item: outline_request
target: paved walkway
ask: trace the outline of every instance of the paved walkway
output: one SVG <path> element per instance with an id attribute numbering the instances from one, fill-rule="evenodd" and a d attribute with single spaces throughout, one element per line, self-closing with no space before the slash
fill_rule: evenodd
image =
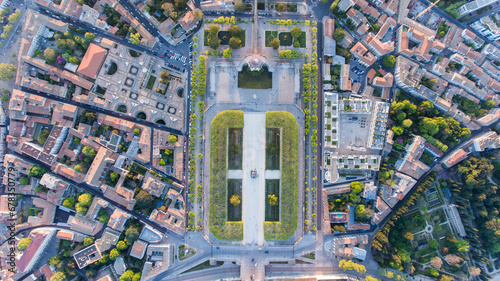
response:
<path id="1" fill-rule="evenodd" d="M 243 149 L 243 175 L 242 179 L 243 191 L 242 202 L 244 229 L 244 233 L 243 244 L 263 244 L 264 240 L 264 223 L 265 201 L 265 132 L 265 125 L 266 117 L 265 113 L 245 113 L 244 116 Z M 257 177 L 251 178 L 251 172 L 254 168 L 257 173 Z"/>

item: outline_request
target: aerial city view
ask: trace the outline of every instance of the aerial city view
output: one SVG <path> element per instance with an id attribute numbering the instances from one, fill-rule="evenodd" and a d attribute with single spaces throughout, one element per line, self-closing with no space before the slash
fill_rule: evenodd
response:
<path id="1" fill-rule="evenodd" d="M 500 5 L 500 0 L 27 0 L 0 0 L 0 247 L 0 280 L 59 281 L 234 280 L 469 281 L 500 280 Z"/>

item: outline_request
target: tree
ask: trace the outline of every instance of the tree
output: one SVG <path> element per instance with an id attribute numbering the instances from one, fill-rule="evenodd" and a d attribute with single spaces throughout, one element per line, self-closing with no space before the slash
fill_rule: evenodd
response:
<path id="1" fill-rule="evenodd" d="M 57 48 L 61 49 L 65 49 L 67 47 L 67 43 L 65 39 L 58 39 L 56 43 L 57 47 Z"/>
<path id="2" fill-rule="evenodd" d="M 229 41 L 229 43 L 228 43 L 231 48 L 236 49 L 240 48 L 242 43 L 241 39 L 236 37 L 231 37 Z"/>
<path id="3" fill-rule="evenodd" d="M 61 281 L 65 279 L 66 277 L 66 275 L 61 271 L 57 271 L 57 272 L 53 274 L 53 275 L 50 279 L 50 281 Z"/>
<path id="4" fill-rule="evenodd" d="M 365 211 L 365 206 L 361 204 L 359 205 L 355 208 L 355 215 L 360 218 L 364 218 L 366 216 Z"/>
<path id="5" fill-rule="evenodd" d="M 140 39 L 140 33 L 134 33 L 136 34 L 131 34 L 130 37 L 130 42 L 133 44 L 139 44 L 141 42 Z"/>
<path id="6" fill-rule="evenodd" d="M 139 237 L 139 231 L 137 228 L 133 227 L 129 227 L 126 231 L 125 233 L 126 237 L 126 240 L 127 244 L 132 245 Z"/>
<path id="7" fill-rule="evenodd" d="M 211 48 L 215 50 L 220 47 L 221 40 L 217 37 L 218 36 L 211 33 L 208 36 L 208 44 L 210 47 Z"/>
<path id="8" fill-rule="evenodd" d="M 24 250 L 28 247 L 31 242 L 31 239 L 29 238 L 23 238 L 18 242 L 17 247 L 20 250 Z"/>
<path id="9" fill-rule="evenodd" d="M 3 95 L 0 97 L 0 101 L 3 102 L 8 102 L 10 99 L 9 95 Z"/>
<path id="10" fill-rule="evenodd" d="M 120 276 L 119 281 L 132 281 L 134 276 L 134 272 L 132 270 L 128 270 L 126 271 Z"/>
<path id="11" fill-rule="evenodd" d="M 242 0 L 235 0 L 234 4 L 235 6 L 235 11 L 238 12 L 242 12 L 246 9 L 246 5 L 244 4 Z"/>
<path id="12" fill-rule="evenodd" d="M 402 123 L 403 127 L 408 128 L 410 128 L 412 126 L 413 122 L 413 121 L 409 119 L 404 119 Z"/>
<path id="13" fill-rule="evenodd" d="M 79 164 L 75 166 L 74 169 L 75 171 L 81 173 L 82 171 L 82 166 Z"/>
<path id="14" fill-rule="evenodd" d="M 13 78 L 15 70 L 16 70 L 15 66 L 13 64 L 1 63 L 0 64 L 0 80 L 5 81 L 7 81 Z"/>
<path id="15" fill-rule="evenodd" d="M 366 271 L 366 270 L 365 266 L 362 265 L 354 262 L 351 260 L 346 260 L 342 259 L 344 260 L 340 260 L 339 264 L 339 268 L 340 268 L 344 271 L 350 270 L 354 270 L 358 272 L 359 273 L 365 273 Z"/>
<path id="16" fill-rule="evenodd" d="M 274 38 L 270 43 L 271 47 L 275 50 L 279 48 L 280 44 L 280 40 L 278 38 Z"/>
<path id="17" fill-rule="evenodd" d="M 448 263 L 452 265 L 455 265 L 461 262 L 462 260 L 461 258 L 453 254 L 447 254 L 445 258 Z"/>
<path id="18" fill-rule="evenodd" d="M 182 10 L 186 8 L 187 6 L 187 0 L 174 0 L 175 6 L 177 9 L 178 10 Z"/>
<path id="19" fill-rule="evenodd" d="M 445 32 L 444 31 L 440 31 L 438 34 L 440 38 L 443 38 L 445 36 Z"/>
<path id="20" fill-rule="evenodd" d="M 469 244 L 466 240 L 462 239 L 461 239 L 457 241 L 455 245 L 457 249 L 458 252 L 465 252 L 469 251 Z"/>
<path id="21" fill-rule="evenodd" d="M 384 67 L 389 68 L 393 68 L 395 66 L 396 62 L 396 60 L 394 56 L 392 55 L 388 55 L 384 57 L 382 62 L 384 66 Z"/>
<path id="22" fill-rule="evenodd" d="M 109 255 L 109 259 L 112 261 L 116 260 L 120 255 L 117 249 L 115 248 L 111 250 Z"/>
<path id="23" fill-rule="evenodd" d="M 440 281 L 451 281 L 455 280 L 455 278 L 451 276 L 445 275 L 443 274 L 439 280 Z"/>
<path id="24" fill-rule="evenodd" d="M 162 13 L 167 17 L 171 17 L 173 12 L 175 11 L 172 3 L 168 2 L 166 2 L 162 4 L 161 8 L 164 12 Z"/>
<path id="25" fill-rule="evenodd" d="M 89 42 L 90 40 L 90 42 L 94 40 L 96 36 L 95 35 L 95 34 L 91 32 L 87 32 L 85 33 L 85 37 Z"/>
<path id="26" fill-rule="evenodd" d="M 132 279 L 132 281 L 140 281 L 141 279 L 141 273 L 139 272 L 137 273 L 135 273 Z"/>
<path id="27" fill-rule="evenodd" d="M 495 102 L 491 100 L 488 100 L 484 102 L 484 106 L 486 109 L 490 109 L 495 106 Z"/>
<path id="28" fill-rule="evenodd" d="M 11 23 L 13 23 L 17 22 L 21 14 L 21 11 L 18 9 L 16 9 L 15 12 L 8 17 L 8 21 Z"/>
<path id="29" fill-rule="evenodd" d="M 31 177 L 35 177 L 39 178 L 44 174 L 47 172 L 45 168 L 38 165 L 37 165 L 30 167 L 30 168 L 28 176 Z"/>
<path id="30" fill-rule="evenodd" d="M 392 128 L 392 132 L 393 131 L 395 135 L 399 136 L 400 135 L 404 132 L 404 129 L 398 126 L 393 126 Z"/>
<path id="31" fill-rule="evenodd" d="M 170 76 L 169 72 L 165 71 L 162 71 L 160 74 L 161 79 L 167 80 L 167 78 L 168 80 Z"/>
<path id="32" fill-rule="evenodd" d="M 473 276 L 479 276 L 481 273 L 481 269 L 476 267 L 471 266 L 470 268 L 469 266 L 470 275 Z"/>
<path id="33" fill-rule="evenodd" d="M 230 199 L 230 203 L 234 206 L 238 206 L 241 202 L 241 197 L 238 195 L 234 194 Z"/>
<path id="34" fill-rule="evenodd" d="M 217 25 L 213 24 L 209 26 L 209 33 L 214 34 L 212 35 L 217 35 L 220 30 L 220 27 Z"/>
<path id="35" fill-rule="evenodd" d="M 119 241 L 116 246 L 116 248 L 120 251 L 126 250 L 128 247 L 128 245 L 124 242 L 126 241 Z"/>
<path id="36" fill-rule="evenodd" d="M 94 242 L 92 237 L 86 237 L 83 242 L 84 246 L 89 246 L 93 244 Z"/>
<path id="37" fill-rule="evenodd" d="M 170 134 L 168 138 L 168 142 L 171 144 L 173 144 L 177 143 L 177 139 L 178 140 L 176 135 Z"/>
<path id="38" fill-rule="evenodd" d="M 49 130 L 45 129 L 42 129 L 37 139 L 38 142 L 43 145 L 46 141 L 50 133 Z"/>
<path id="39" fill-rule="evenodd" d="M 269 204 L 272 206 L 277 206 L 278 204 L 278 197 L 274 194 L 269 194 L 268 197 Z"/>
<path id="40" fill-rule="evenodd" d="M 442 266 L 443 262 L 441 258 L 437 256 L 433 258 L 430 261 L 431 266 L 437 269 L 440 269 Z"/>
<path id="41" fill-rule="evenodd" d="M 46 61 L 46 62 L 50 64 L 51 63 L 55 62 L 57 55 L 57 53 L 55 49 L 53 48 L 46 48 L 44 52 L 44 58 Z"/>
<path id="42" fill-rule="evenodd" d="M 411 241 L 415 240 L 414 239 L 414 237 L 412 233 L 411 232 L 407 232 L 405 235 L 405 238 Z"/>
<path id="43" fill-rule="evenodd" d="M 69 208 L 71 209 L 73 208 L 75 203 L 75 199 L 71 197 L 66 198 L 63 202 L 63 207 Z"/>
<path id="44" fill-rule="evenodd" d="M 336 28 L 334 33 L 334 37 L 335 41 L 339 42 L 343 40 L 345 36 L 345 30 L 339 27 L 340 28 Z"/>
<path id="45" fill-rule="evenodd" d="M 30 181 L 28 178 L 24 177 L 20 179 L 20 184 L 23 185 L 27 185 L 31 182 Z"/>
<path id="46" fill-rule="evenodd" d="M 13 27 L 12 24 L 9 24 L 4 26 L 2 34 L 0 36 L 2 39 L 7 39 L 9 35 L 12 30 Z"/>
<path id="47" fill-rule="evenodd" d="M 237 25 L 231 25 L 228 30 L 230 34 L 232 37 L 236 37 L 240 35 L 242 31 L 241 32 L 241 28 Z"/>
<path id="48" fill-rule="evenodd" d="M 198 8 L 197 8 L 193 10 L 193 14 L 195 18 L 197 21 L 201 21 L 203 18 L 203 12 Z"/>
<path id="49" fill-rule="evenodd" d="M 138 208 L 142 209 L 150 207 L 154 202 L 154 199 L 152 195 L 147 192 L 143 190 L 140 190 L 138 194 L 137 194 L 135 198 L 136 200 L 136 204 Z"/>
<path id="50" fill-rule="evenodd" d="M 366 276 L 365 281 L 379 281 L 381 280 L 370 276 Z"/>
<path id="51" fill-rule="evenodd" d="M 89 157 L 93 158 L 95 157 L 97 153 L 92 147 L 88 146 L 84 146 L 82 150 L 82 153 Z"/>
<path id="52" fill-rule="evenodd" d="M 80 203 L 76 203 L 75 207 L 75 211 L 76 210 L 78 214 L 85 215 L 87 213 L 88 209 L 88 208 L 84 206 Z"/>
<path id="53" fill-rule="evenodd" d="M 61 262 L 59 256 L 56 255 L 56 256 L 51 257 L 49 260 L 48 264 L 54 266 L 60 263 Z"/>
<path id="54" fill-rule="evenodd" d="M 86 207 L 90 206 L 92 202 L 92 195 L 89 193 L 82 193 L 78 198 L 78 203 L 82 204 L 81 205 L 81 206 Z"/>
<path id="55" fill-rule="evenodd" d="M 137 128 L 134 129 L 134 134 L 135 136 L 139 136 L 141 132 L 141 129 Z"/>
<path id="56" fill-rule="evenodd" d="M 297 38 L 301 36 L 302 35 L 302 31 L 300 27 L 296 26 L 292 28 L 290 32 L 292 37 Z"/>
<path id="57" fill-rule="evenodd" d="M 223 51 L 223 56 L 226 58 L 230 59 L 232 56 L 232 49 L 229 48 Z"/>

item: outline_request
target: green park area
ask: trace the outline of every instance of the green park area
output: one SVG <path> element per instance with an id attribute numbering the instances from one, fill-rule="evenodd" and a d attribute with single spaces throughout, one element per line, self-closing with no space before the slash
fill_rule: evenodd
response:
<path id="1" fill-rule="evenodd" d="M 226 240 L 237 241 L 243 239 L 243 224 L 241 221 L 235 222 L 226 221 L 228 212 L 227 208 L 228 204 L 227 191 L 228 182 L 227 177 L 227 149 L 228 129 L 240 129 L 244 127 L 244 118 L 243 111 L 235 111 L 231 110 L 222 112 L 216 115 L 211 124 L 210 141 L 210 182 L 209 205 L 209 228 L 212 234 L 219 240 Z"/>
<path id="2" fill-rule="evenodd" d="M 281 174 L 281 189 L 280 194 L 277 194 L 278 200 L 278 204 L 281 208 L 281 220 L 277 222 L 266 221 L 264 227 L 264 235 L 266 240 L 285 240 L 289 238 L 295 233 L 297 226 L 298 179 L 298 125 L 293 115 L 288 112 L 280 111 L 266 112 L 266 128 L 281 128 L 282 132 L 282 148 L 281 161 L 282 165 Z M 269 185 L 270 192 L 277 189 Z M 271 201 L 267 197 L 265 201 Z M 266 197 L 268 191 L 266 186 Z M 265 203 L 271 205 L 270 202 Z"/>

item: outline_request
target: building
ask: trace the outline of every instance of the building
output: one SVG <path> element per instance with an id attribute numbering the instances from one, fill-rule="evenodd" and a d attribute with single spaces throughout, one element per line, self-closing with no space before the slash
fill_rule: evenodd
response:
<path id="1" fill-rule="evenodd" d="M 81 250 L 73 255 L 79 269 L 82 269 L 91 264 L 97 261 L 102 258 L 101 252 L 100 251 L 96 244 L 94 244 L 90 246 Z"/>
<path id="2" fill-rule="evenodd" d="M 101 237 L 95 241 L 95 245 L 96 245 L 100 252 L 105 252 L 117 245 L 121 233 L 112 229 L 108 227 L 105 230 Z"/>
<path id="3" fill-rule="evenodd" d="M 467 236 L 466 235 L 466 232 L 462 221 L 456 205 L 452 204 L 448 205 L 447 204 L 447 208 L 445 208 L 447 214 L 456 233 L 463 237 Z"/>
<path id="4" fill-rule="evenodd" d="M 161 181 L 161 179 L 154 177 L 151 173 L 147 173 L 143 183 L 142 189 L 154 196 L 157 197 L 161 197 L 164 193 L 165 187 L 166 189 L 166 184 Z"/>
<path id="5" fill-rule="evenodd" d="M 107 225 L 113 229 L 118 230 L 116 231 L 123 232 L 125 229 L 125 225 L 127 221 L 131 216 L 130 214 L 126 213 L 121 210 L 117 208 L 116 208 L 111 215 Z"/>
<path id="6" fill-rule="evenodd" d="M 44 233 L 40 232 L 35 234 L 30 235 L 31 242 L 28 246 L 24 251 L 20 259 L 16 263 L 19 272 L 29 272 L 34 269 L 34 268 L 39 261 L 43 254 L 50 245 L 53 239 L 56 234 L 56 230 L 53 230 L 48 233 Z"/>
<path id="7" fill-rule="evenodd" d="M 169 268 L 171 264 L 171 260 L 172 250 L 171 245 L 167 244 L 157 244 L 153 245 L 149 245 L 147 249 L 146 256 L 146 261 L 142 270 L 142 276 L 141 280 L 153 280 L 153 277 Z"/>
<path id="8" fill-rule="evenodd" d="M 89 47 L 86 52 L 78 68 L 77 72 L 88 77 L 92 79 L 96 78 L 98 73 L 105 58 L 107 53 L 106 49 L 92 43 L 90 43 Z"/>
<path id="9" fill-rule="evenodd" d="M 477 0 L 466 3 L 457 9 L 457 10 L 460 14 L 461 17 L 473 12 L 477 10 L 492 4 L 496 2 L 498 0 Z"/>
<path id="10" fill-rule="evenodd" d="M 178 22 L 185 31 L 188 32 L 195 28 L 198 21 L 195 18 L 193 12 L 190 11 L 186 13 L 184 17 L 179 20 Z"/>
<path id="11" fill-rule="evenodd" d="M 426 141 L 423 137 L 419 136 L 414 136 L 412 143 L 408 145 L 406 149 L 407 153 L 406 153 L 404 158 L 398 160 L 395 166 L 397 170 L 414 178 L 419 179 L 429 168 L 428 166 L 419 160 L 424 151 Z"/>
<path id="12" fill-rule="evenodd" d="M 365 249 L 368 245 L 369 240 L 367 235 L 360 235 L 358 236 L 346 236 L 339 238 L 334 238 L 332 245 L 332 252 L 337 256 L 349 259 L 355 258 L 364 261 L 367 253 Z"/>
<path id="13" fill-rule="evenodd" d="M 131 256 L 138 259 L 142 259 L 144 256 L 148 244 L 147 243 L 140 240 L 136 240 L 138 241 L 135 241 L 130 252 L 130 256 Z"/>
<path id="14" fill-rule="evenodd" d="M 68 223 L 71 229 L 85 234 L 90 236 L 94 236 L 95 235 L 101 230 L 103 225 L 99 222 L 95 220 L 91 219 L 88 218 L 79 214 L 74 215 L 76 216 L 70 216 L 68 220 Z"/>

